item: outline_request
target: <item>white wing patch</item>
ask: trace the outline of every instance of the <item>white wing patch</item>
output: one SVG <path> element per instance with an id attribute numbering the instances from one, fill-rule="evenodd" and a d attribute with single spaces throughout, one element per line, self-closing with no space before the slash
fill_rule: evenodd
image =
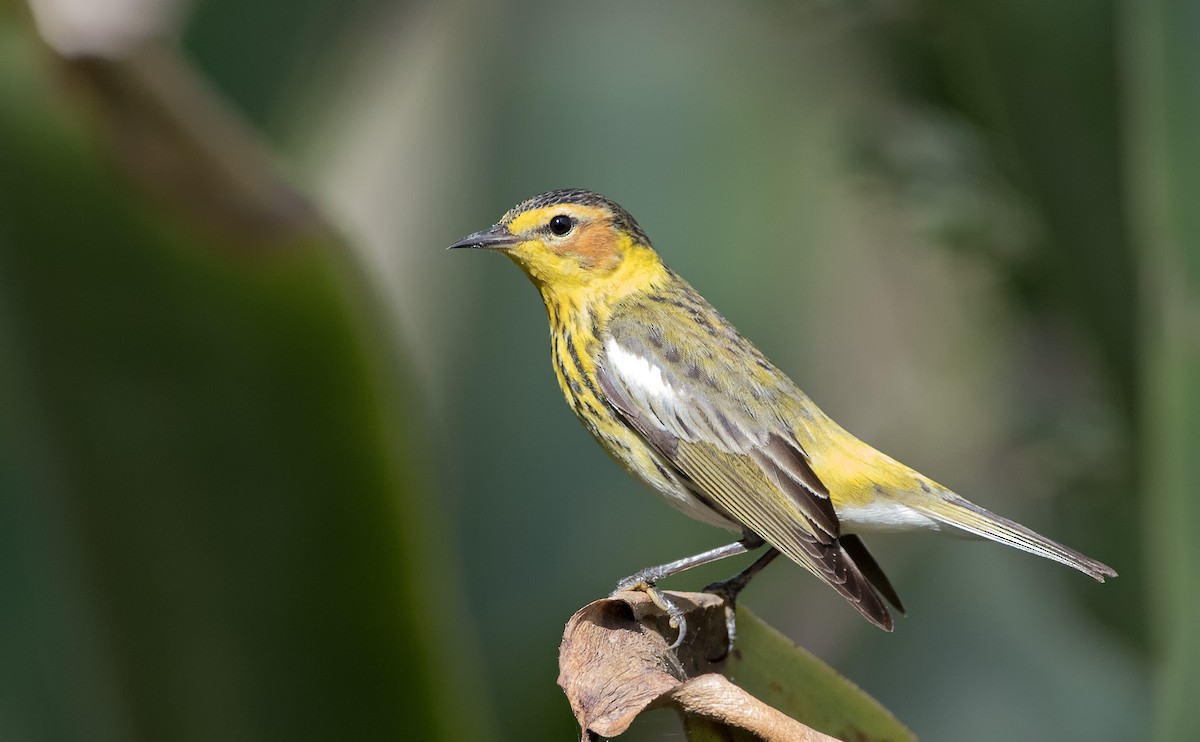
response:
<path id="1" fill-rule="evenodd" d="M 616 339 L 610 338 L 606 341 L 605 349 L 607 357 L 615 374 L 625 383 L 630 392 L 647 399 L 662 402 L 676 402 L 679 398 L 679 392 L 664 378 L 662 369 L 645 358 L 627 350 L 617 343 Z"/>

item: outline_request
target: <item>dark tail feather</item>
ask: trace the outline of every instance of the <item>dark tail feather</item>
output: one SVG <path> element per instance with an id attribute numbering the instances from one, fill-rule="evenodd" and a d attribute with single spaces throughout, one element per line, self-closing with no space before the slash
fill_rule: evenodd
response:
<path id="1" fill-rule="evenodd" d="M 865 573 L 855 555 L 850 552 L 842 540 L 838 539 L 825 547 L 828 563 L 833 569 L 833 574 L 829 576 L 819 575 L 831 586 L 840 593 L 866 618 L 884 631 L 893 631 L 893 621 L 889 611 L 872 578 Z M 878 572 L 878 566 L 868 557 L 869 564 Z"/>
<path id="2" fill-rule="evenodd" d="M 883 571 L 857 535 L 849 534 L 840 536 L 839 541 L 850 558 L 875 589 L 902 615 L 907 614 L 896 591 Z"/>
<path id="3" fill-rule="evenodd" d="M 885 631 L 893 630 L 893 621 L 883 597 L 870 579 L 864 573 L 841 539 L 823 543 L 815 540 L 811 531 L 796 529 L 804 537 L 773 544 L 775 548 L 811 572 L 842 595 L 857 610 L 872 623 Z"/>

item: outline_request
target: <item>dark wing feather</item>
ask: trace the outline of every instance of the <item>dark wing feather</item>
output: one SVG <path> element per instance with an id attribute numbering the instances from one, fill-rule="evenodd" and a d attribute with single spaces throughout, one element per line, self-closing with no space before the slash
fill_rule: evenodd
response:
<path id="1" fill-rule="evenodd" d="M 795 442 L 790 442 L 776 433 L 770 433 L 765 444 L 751 447 L 748 452 L 751 457 L 777 489 L 790 497 L 814 526 L 835 539 L 840 533 L 840 525 L 830 499 L 828 490 L 813 471 Z"/>
<path id="2" fill-rule="evenodd" d="M 677 469 L 709 505 L 757 535 L 838 591 L 870 621 L 890 631 L 893 621 L 877 589 L 883 585 L 889 600 L 895 597 L 880 570 L 856 538 L 847 551 L 827 489 L 808 464 L 806 456 L 784 422 L 755 415 L 757 395 L 791 393 L 792 383 L 772 366 L 768 369 L 777 375 L 756 386 L 736 383 L 738 369 L 703 369 L 680 360 L 683 348 L 703 347 L 714 340 L 714 335 L 672 312 L 656 313 L 655 342 L 647 342 L 643 321 L 622 320 L 619 313 L 609 324 L 610 341 L 623 356 L 640 358 L 657 370 L 671 394 L 653 394 L 622 373 L 616 358 L 603 357 L 596 370 L 599 385 L 624 421 Z M 727 341 L 748 344 L 723 319 L 716 329 Z"/>

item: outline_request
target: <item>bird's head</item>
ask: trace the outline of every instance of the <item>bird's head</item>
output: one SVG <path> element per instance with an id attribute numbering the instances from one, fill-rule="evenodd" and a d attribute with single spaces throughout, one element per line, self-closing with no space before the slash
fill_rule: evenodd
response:
<path id="1" fill-rule="evenodd" d="M 610 282 L 633 270 L 661 266 L 645 234 L 630 214 L 617 204 L 600 195 L 586 190 L 572 189 L 551 191 L 522 202 L 507 212 L 495 226 L 463 238 L 449 247 L 491 249 L 503 252 L 524 270 L 543 293 L 599 286 Z"/>

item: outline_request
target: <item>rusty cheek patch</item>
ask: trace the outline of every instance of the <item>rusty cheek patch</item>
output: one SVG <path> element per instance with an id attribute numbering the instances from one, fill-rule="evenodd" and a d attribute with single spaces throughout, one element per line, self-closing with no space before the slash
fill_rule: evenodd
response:
<path id="1" fill-rule="evenodd" d="M 617 259 L 618 235 L 610 223 L 605 222 L 592 222 L 579 225 L 574 238 L 551 248 L 560 255 L 575 255 L 581 264 L 586 268 L 608 267 L 615 263 Z"/>

